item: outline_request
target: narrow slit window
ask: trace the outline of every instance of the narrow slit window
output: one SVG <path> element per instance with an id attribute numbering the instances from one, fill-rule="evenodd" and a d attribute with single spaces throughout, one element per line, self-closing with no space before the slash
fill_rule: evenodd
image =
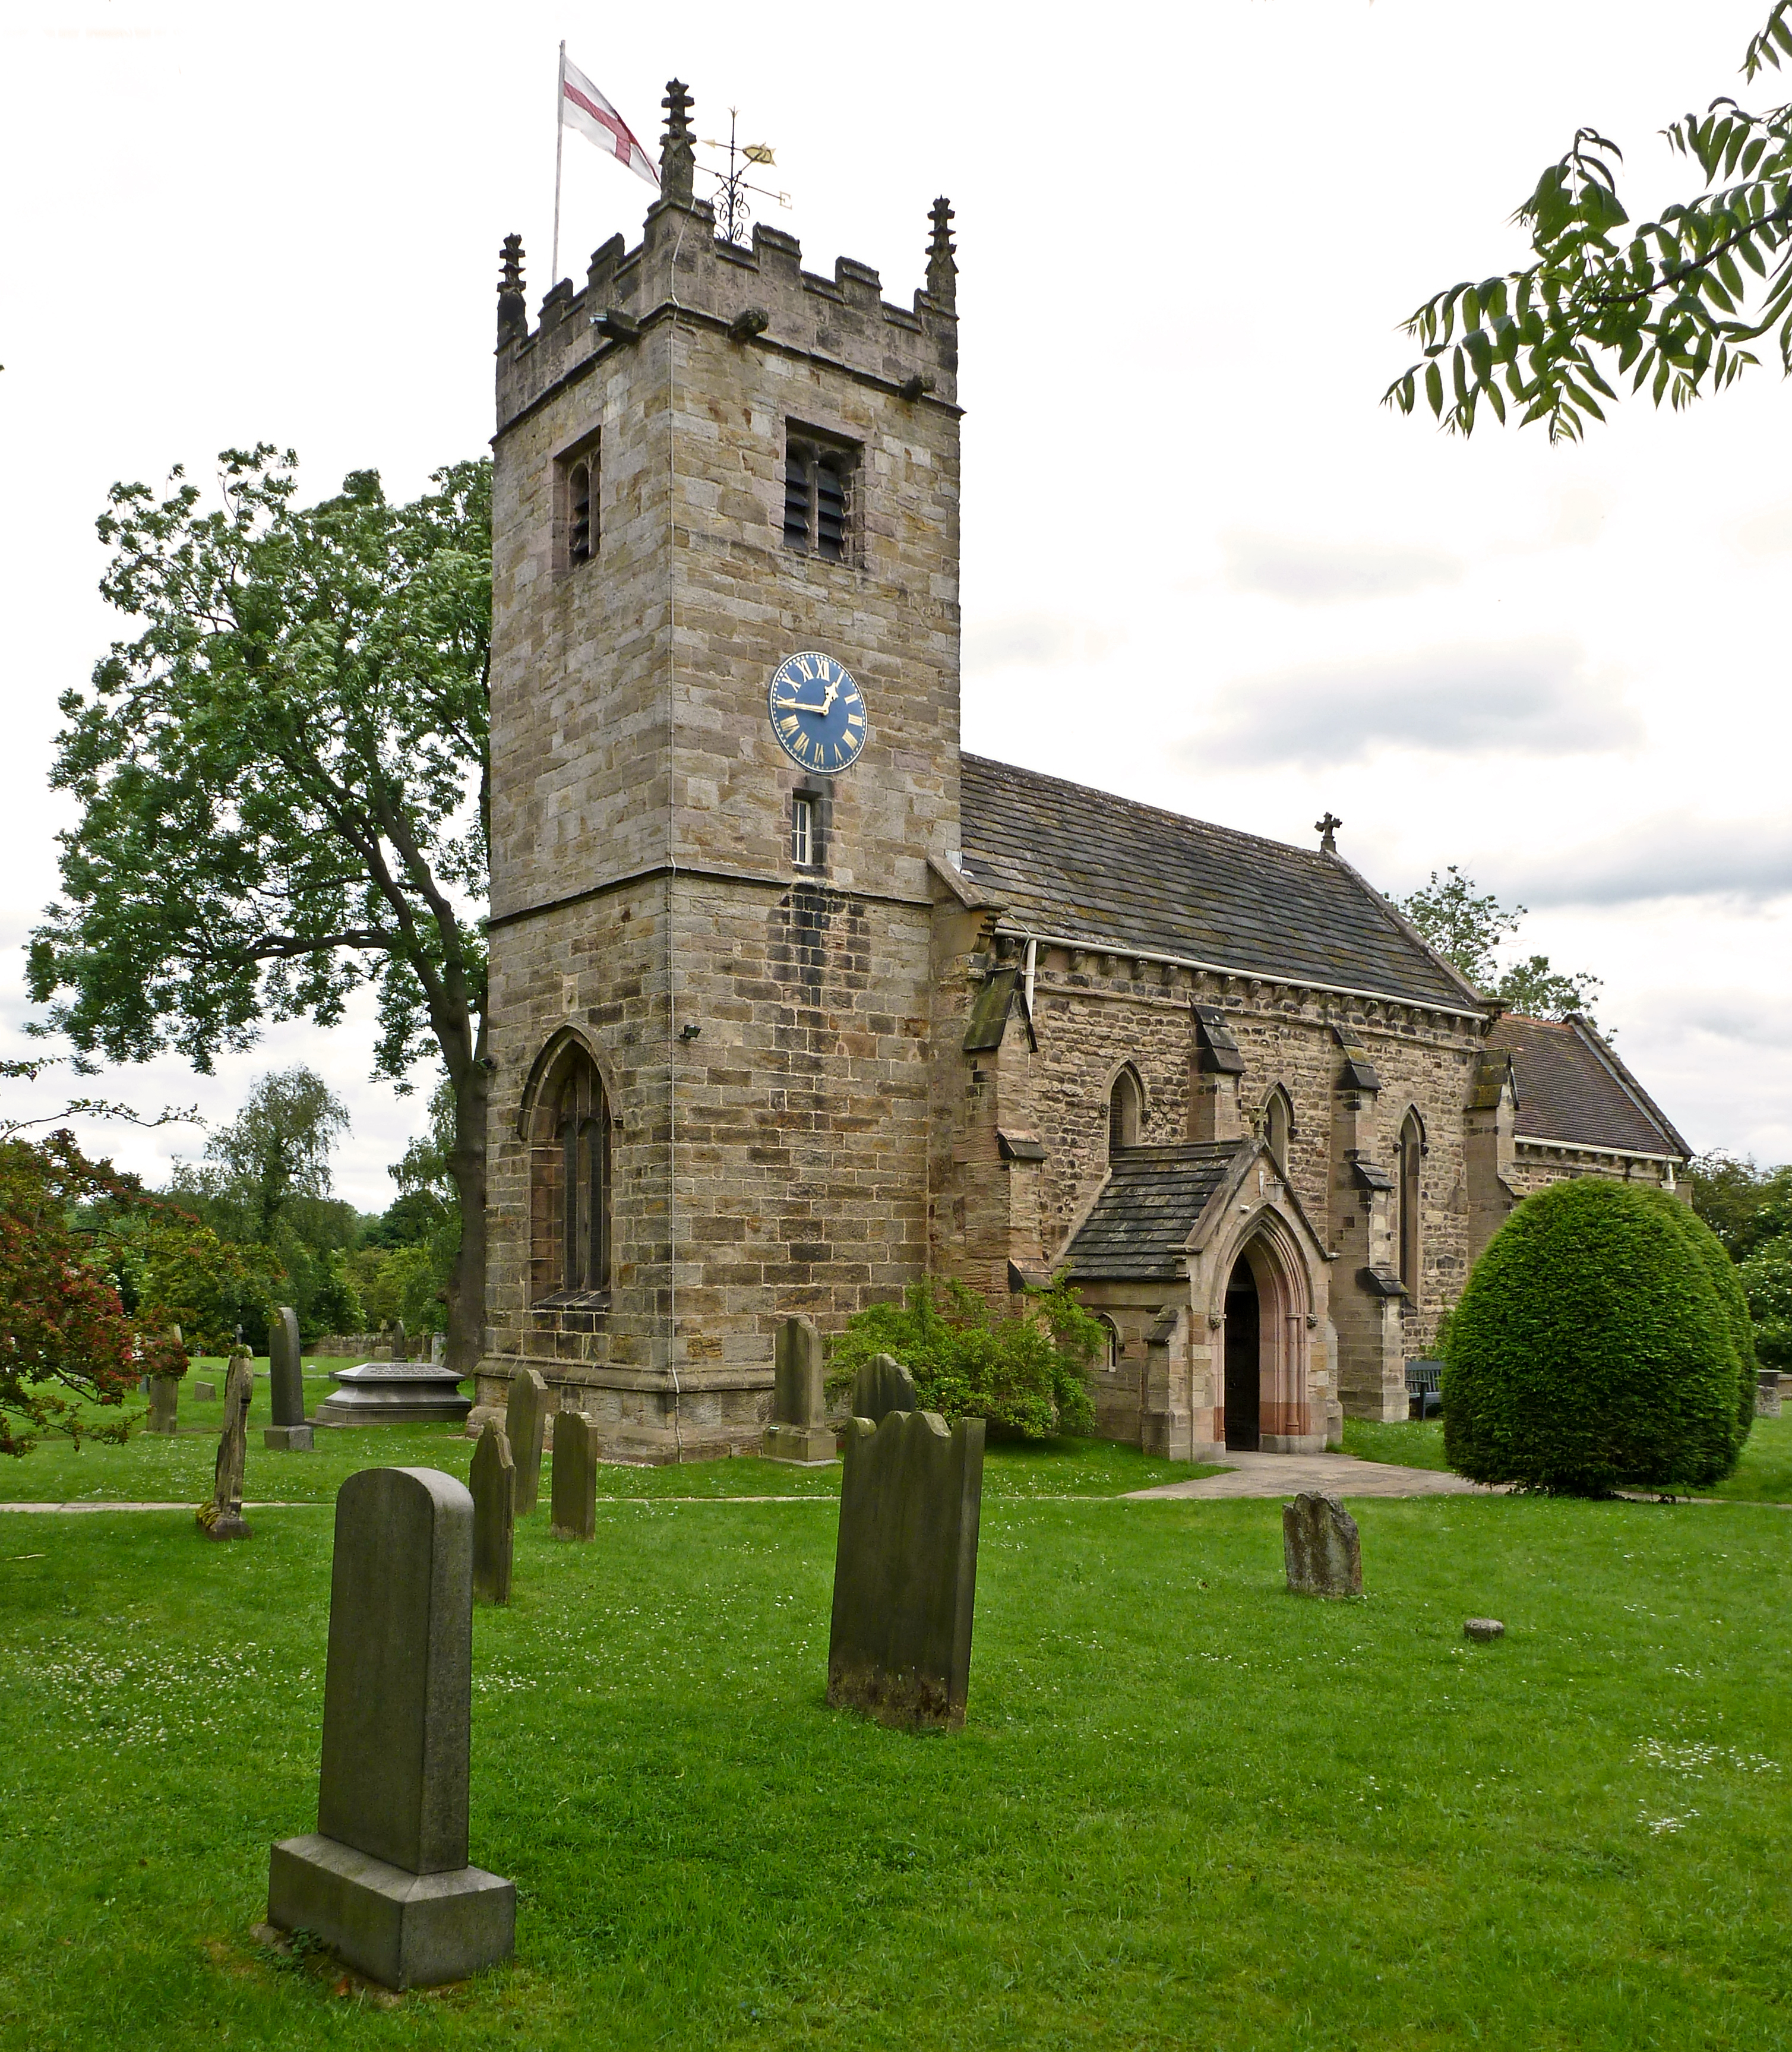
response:
<path id="1" fill-rule="evenodd" d="M 807 797 L 797 796 L 792 801 L 792 860 L 794 865 L 800 867 L 811 866 L 814 860 L 813 802 Z"/>
<path id="2" fill-rule="evenodd" d="M 574 565 L 589 561 L 593 553 L 593 464 L 589 459 L 583 459 L 573 465 L 569 479 L 569 561 Z"/>

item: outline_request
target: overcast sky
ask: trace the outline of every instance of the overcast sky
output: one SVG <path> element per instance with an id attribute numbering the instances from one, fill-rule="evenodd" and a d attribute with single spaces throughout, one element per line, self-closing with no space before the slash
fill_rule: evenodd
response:
<path id="1" fill-rule="evenodd" d="M 522 233 L 533 310 L 548 286 L 558 40 L 652 146 L 667 76 L 691 83 L 698 134 L 769 140 L 808 268 L 848 254 L 874 265 L 898 303 L 921 281 L 929 203 L 943 190 L 958 209 L 964 448 L 964 742 L 976 750 L 1297 844 L 1326 807 L 1343 816 L 1340 848 L 1383 887 L 1403 893 L 1450 861 L 1530 911 L 1524 946 L 1600 973 L 1622 1051 L 1694 1144 L 1792 1157 L 1792 850 L 1785 595 L 1792 563 L 1792 394 L 1770 367 L 1681 417 L 1630 404 L 1579 449 L 1491 425 L 1465 444 L 1377 404 L 1413 353 L 1397 323 L 1430 291 L 1520 259 L 1510 213 L 1584 122 L 1624 144 L 1634 202 L 1653 210 L 1686 186 L 1658 130 L 1716 95 L 1792 97 L 1792 82 L 1743 88 L 1736 66 L 1767 0 L 1512 0 L 1493 12 L 1446 0 L 1187 0 L 1176 6 L 653 7 L 176 5 L 160 0 L 55 0 L 0 22 L 0 361 L 6 745 L 0 760 L 0 1053 L 23 1053 L 22 943 L 55 887 L 54 834 L 69 813 L 45 789 L 59 691 L 82 682 L 116 629 L 94 590 L 104 558 L 92 529 L 108 487 L 260 438 L 298 448 L 310 497 L 368 465 L 403 495 L 489 437 L 497 245 Z M 308 1059 L 352 1107 L 338 1188 L 374 1208 L 422 1106 L 371 1081 L 366 1017 L 327 1035 L 289 1024 L 202 1079 L 175 1058 L 107 1079 L 107 1094 L 228 1118 L 264 1068 Z M 569 135 L 561 269 L 571 276 L 613 231 L 636 240 L 648 189 Z M 89 1134 L 154 1177 L 202 1132 Z"/>

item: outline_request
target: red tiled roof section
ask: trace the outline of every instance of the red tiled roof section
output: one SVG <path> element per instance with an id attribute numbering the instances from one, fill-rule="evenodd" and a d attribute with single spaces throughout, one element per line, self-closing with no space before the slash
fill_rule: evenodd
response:
<path id="1" fill-rule="evenodd" d="M 1603 1039 L 1579 1020 L 1549 1021 L 1507 1014 L 1495 1024 L 1489 1044 L 1511 1052 L 1518 1099 L 1516 1131 L 1522 1136 L 1587 1148 L 1689 1158 L 1692 1151 Z"/>

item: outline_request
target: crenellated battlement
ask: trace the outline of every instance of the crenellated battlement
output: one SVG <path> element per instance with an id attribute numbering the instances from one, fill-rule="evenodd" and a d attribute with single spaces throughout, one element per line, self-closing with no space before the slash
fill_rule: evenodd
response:
<path id="1" fill-rule="evenodd" d="M 667 92 L 672 113 L 662 146 L 663 196 L 648 211 L 641 241 L 631 250 L 618 234 L 593 252 L 582 289 L 561 279 L 545 296 L 536 327 L 528 327 L 519 237 L 507 238 L 499 287 L 496 389 L 499 434 L 550 393 L 613 352 L 635 347 L 647 331 L 674 319 L 723 330 L 738 345 L 812 359 L 917 401 L 955 405 L 957 362 L 956 268 L 949 205 L 941 198 L 932 208 L 926 285 L 914 293 L 912 309 L 885 302 L 878 271 L 850 256 L 837 259 L 831 278 L 804 270 L 797 238 L 756 224 L 750 249 L 717 237 L 712 206 L 688 196 L 688 98 L 676 82 Z"/>

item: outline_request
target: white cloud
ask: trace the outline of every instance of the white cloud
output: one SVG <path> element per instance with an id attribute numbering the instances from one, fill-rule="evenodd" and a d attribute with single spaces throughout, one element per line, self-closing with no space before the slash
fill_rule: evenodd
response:
<path id="1" fill-rule="evenodd" d="M 1225 535 L 1225 581 L 1232 588 L 1305 605 L 1394 597 L 1460 580 L 1465 566 L 1460 557 L 1446 551 L 1360 540 L 1341 542 L 1315 538 L 1298 539 L 1283 535 L 1236 531 Z"/>

